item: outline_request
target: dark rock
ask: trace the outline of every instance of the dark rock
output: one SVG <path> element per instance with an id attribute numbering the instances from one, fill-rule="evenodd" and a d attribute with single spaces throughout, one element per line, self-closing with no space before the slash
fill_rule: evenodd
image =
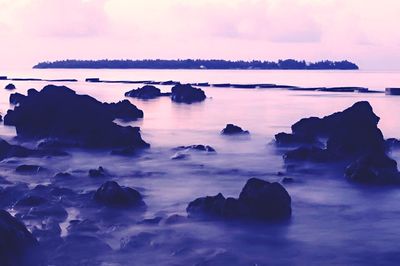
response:
<path id="1" fill-rule="evenodd" d="M 298 144 L 302 142 L 302 145 L 313 142 L 320 147 L 324 146 L 318 141 L 322 139 L 326 140 L 326 149 L 314 147 L 301 147 L 285 154 L 285 159 L 292 160 L 314 160 L 320 162 L 334 160 L 341 160 L 352 161 L 366 154 L 378 152 L 379 153 L 385 151 L 385 145 L 382 133 L 377 126 L 380 118 L 374 114 L 372 108 L 368 102 L 357 102 L 352 106 L 344 110 L 322 118 L 315 117 L 305 118 L 292 125 L 292 134 L 281 133 L 276 135 L 276 139 L 277 143 L 285 143 L 289 144 L 294 143 Z"/>
<path id="2" fill-rule="evenodd" d="M 303 161 L 324 162 L 332 162 L 338 159 L 338 157 L 337 157 L 328 150 L 319 148 L 317 147 L 299 147 L 299 148 L 286 152 L 283 157 L 285 161 Z"/>
<path id="3" fill-rule="evenodd" d="M 166 218 L 163 222 L 165 224 L 178 224 L 187 222 L 187 217 L 185 216 L 180 215 L 176 214 L 174 214 Z"/>
<path id="4" fill-rule="evenodd" d="M 90 220 L 71 220 L 69 223 L 68 230 L 69 234 L 75 233 L 74 234 L 90 233 L 94 233 L 99 231 L 100 230 L 98 226 L 96 226 L 94 222 Z"/>
<path id="5" fill-rule="evenodd" d="M 142 110 L 138 109 L 135 105 L 131 104 L 128 100 L 124 100 L 117 103 L 113 103 L 107 104 L 109 103 L 104 103 L 102 104 L 106 106 L 106 109 L 108 109 L 113 113 L 114 117 L 115 118 L 124 120 L 128 121 L 132 121 L 136 120 L 140 118 L 143 118 L 144 114 Z"/>
<path id="6" fill-rule="evenodd" d="M 133 236 L 132 236 L 127 239 L 123 239 L 121 240 L 120 249 L 122 251 L 128 251 L 132 249 L 135 250 L 146 247 L 150 246 L 157 235 L 153 233 L 146 232 L 142 232 L 137 235 Z"/>
<path id="7" fill-rule="evenodd" d="M 390 158 L 384 153 L 374 153 L 362 157 L 351 164 L 347 168 L 345 172 L 345 176 L 351 181 L 370 184 L 378 184 L 385 185 L 396 184 L 400 184 L 400 174 L 399 174 L 396 161 Z"/>
<path id="8" fill-rule="evenodd" d="M 37 206 L 43 204 L 47 202 L 47 199 L 44 198 L 40 196 L 30 195 L 28 195 L 18 201 L 16 204 L 17 207 L 28 207 Z"/>
<path id="9" fill-rule="evenodd" d="M 106 206 L 113 207 L 137 207 L 145 205 L 143 201 L 140 193 L 134 189 L 127 187 L 121 187 L 117 182 L 111 181 L 107 181 L 97 190 L 94 196 L 95 201 Z"/>
<path id="10" fill-rule="evenodd" d="M 156 225 L 160 223 L 160 221 L 164 218 L 160 217 L 153 217 L 155 218 L 144 219 L 141 221 L 137 223 L 139 224 L 155 225 Z"/>
<path id="11" fill-rule="evenodd" d="M 126 101 L 115 104 L 108 104 L 102 103 L 91 97 L 86 95 L 78 95 L 72 90 L 66 87 L 49 85 L 45 87 L 39 92 L 34 91 L 28 92 L 28 96 L 13 110 L 8 110 L 4 124 L 16 126 L 17 136 L 34 139 L 58 139 L 70 143 L 77 143 L 81 146 L 93 148 L 127 147 L 140 148 L 146 148 L 150 146 L 142 140 L 139 127 L 123 127 L 113 122 L 115 118 L 128 119 L 141 118 L 144 114 L 133 105 Z"/>
<path id="12" fill-rule="evenodd" d="M 21 165 L 16 168 L 16 172 L 23 173 L 37 173 L 43 171 L 44 169 L 43 167 L 36 165 Z"/>
<path id="13" fill-rule="evenodd" d="M 208 196 L 203 198 L 199 198 L 189 204 L 187 210 L 189 217 L 199 218 L 204 217 L 230 219 L 248 219 L 268 221 L 273 220 L 282 220 L 290 218 L 291 214 L 291 198 L 285 189 L 278 183 L 271 183 L 257 178 L 253 178 L 248 180 L 238 199 L 232 198 L 225 198 L 221 193 L 215 196 Z"/>
<path id="14" fill-rule="evenodd" d="M 111 151 L 112 156 L 113 155 L 124 156 L 133 156 L 138 154 L 138 149 L 130 147 L 125 148 L 117 149 Z"/>
<path id="15" fill-rule="evenodd" d="M 284 177 L 281 182 L 285 184 L 288 183 L 293 183 L 294 181 L 294 179 L 289 177 Z"/>
<path id="16" fill-rule="evenodd" d="M 10 96 L 9 100 L 10 104 L 12 104 L 16 105 L 22 102 L 27 96 L 24 95 L 20 93 L 14 93 L 10 94 Z"/>
<path id="17" fill-rule="evenodd" d="M 386 94 L 389 95 L 400 95 L 400 88 L 386 88 L 385 91 Z"/>
<path id="18" fill-rule="evenodd" d="M 181 146 L 180 146 L 174 149 L 179 150 L 189 150 L 200 151 L 209 152 L 213 153 L 217 151 L 212 147 L 208 145 L 204 145 L 198 144 L 200 145 Z"/>
<path id="19" fill-rule="evenodd" d="M 226 135 L 233 135 L 242 134 L 246 135 L 250 133 L 248 132 L 250 131 L 244 130 L 240 127 L 232 124 L 227 124 L 225 128 L 221 131 L 221 134 Z"/>
<path id="20" fill-rule="evenodd" d="M 312 144 L 317 143 L 317 140 L 312 136 L 304 136 L 292 134 L 282 132 L 275 135 L 275 140 L 277 145 L 295 145 L 308 144 Z"/>
<path id="21" fill-rule="evenodd" d="M 171 97 L 172 101 L 180 103 L 187 103 L 187 104 L 204 101 L 206 98 L 204 91 L 199 88 L 192 87 L 190 84 L 177 84 L 172 88 L 171 93 Z"/>
<path id="22" fill-rule="evenodd" d="M 7 90 L 15 90 L 16 88 L 14 84 L 11 83 L 5 86 L 6 91 Z"/>
<path id="23" fill-rule="evenodd" d="M 61 178 L 59 179 L 70 178 L 72 175 L 70 173 L 66 172 L 59 172 L 61 173 L 57 173 L 54 177 L 55 178 Z"/>
<path id="24" fill-rule="evenodd" d="M 31 233 L 26 229 L 25 225 L 16 219 L 7 212 L 3 210 L 0 210 L 0 259 L 1 265 L 9 265 L 11 266 L 16 265 L 20 266 L 31 265 L 44 265 L 44 260 L 37 241 Z"/>
<path id="25" fill-rule="evenodd" d="M 98 78 L 86 78 L 85 81 L 88 82 L 92 82 L 96 83 L 100 82 L 100 79 Z"/>
<path id="26" fill-rule="evenodd" d="M 390 138 L 385 140 L 385 144 L 387 149 L 399 149 L 400 147 L 400 140 L 398 139 L 392 138 Z"/>
<path id="27" fill-rule="evenodd" d="M 150 85 L 144 85 L 146 86 L 136 89 L 134 89 L 125 93 L 126 98 L 127 97 L 131 97 L 145 100 L 149 99 L 153 99 L 162 96 L 170 96 L 170 94 L 168 93 L 161 93 L 161 90 L 154 86 Z"/>
<path id="28" fill-rule="evenodd" d="M 92 177 L 104 177 L 108 176 L 108 174 L 106 170 L 104 168 L 100 166 L 98 169 L 90 169 L 89 172 L 89 176 Z"/>

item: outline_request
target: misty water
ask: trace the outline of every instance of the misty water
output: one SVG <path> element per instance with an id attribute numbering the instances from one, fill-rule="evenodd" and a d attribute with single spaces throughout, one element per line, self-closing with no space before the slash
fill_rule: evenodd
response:
<path id="1" fill-rule="evenodd" d="M 282 151 L 272 143 L 275 134 L 283 131 L 290 132 L 290 126 L 303 117 L 327 115 L 344 109 L 361 100 L 368 100 L 381 120 L 378 124 L 385 137 L 400 137 L 400 125 L 398 117 L 400 96 L 388 96 L 383 93 L 340 93 L 309 91 L 294 91 L 282 89 L 242 89 L 203 87 L 208 98 L 204 102 L 190 105 L 173 103 L 168 97 L 145 101 L 128 99 L 144 112 L 144 119 L 129 124 L 141 127 L 143 139 L 151 144 L 151 148 L 131 157 L 112 156 L 109 151 L 67 150 L 71 155 L 66 157 L 7 159 L 0 163 L 0 176 L 12 183 L 26 183 L 31 189 L 39 184 L 68 188 L 81 195 L 96 190 L 105 180 L 116 180 L 119 184 L 135 188 L 143 194 L 148 209 L 141 211 L 100 211 L 85 202 L 92 198 L 84 196 L 62 203 L 68 214 L 68 218 L 60 222 L 62 238 L 70 236 L 68 229 L 71 219 L 89 220 L 90 228 L 84 234 L 91 238 L 86 244 L 84 238 L 61 250 L 47 238 L 48 252 L 52 265 L 333 265 L 397 265 L 400 258 L 400 203 L 400 189 L 395 187 L 370 187 L 350 183 L 343 177 L 343 165 L 333 168 L 320 165 L 296 165 L 295 170 L 287 171 L 282 158 Z M 61 83 L 82 94 L 88 94 L 101 101 L 112 102 L 124 99 L 124 93 L 143 84 L 120 84 L 88 83 L 83 80 L 90 77 L 113 80 L 174 80 L 184 82 L 272 83 L 303 86 L 361 86 L 377 90 L 400 85 L 400 72 L 329 71 L 234 71 L 154 70 L 28 70 L 1 73 L 10 77 L 60 78 L 77 78 L 79 82 Z M 188 203 L 196 198 L 221 192 L 226 196 L 237 197 L 245 183 L 251 177 L 280 182 L 283 177 L 293 177 L 294 183 L 284 184 L 292 199 L 293 216 L 289 222 L 277 224 L 259 223 L 241 223 L 217 221 L 194 221 L 172 224 L 162 222 L 158 225 L 141 222 L 145 220 L 177 214 L 185 216 Z M 216 148 L 216 155 L 192 151 L 186 160 L 171 160 L 178 145 L 206 144 Z M 249 137 L 220 136 L 220 132 L 227 123 L 234 123 L 251 132 Z M 20 164 L 36 164 L 45 167 L 46 171 L 31 175 L 17 174 L 14 169 Z M 49 82 L 16 82 L 17 92 L 24 93 L 31 88 L 40 89 Z M 9 91 L 0 90 L 0 111 L 3 116 L 9 108 Z M 102 166 L 110 173 L 110 177 L 90 178 L 87 170 Z M 16 144 L 14 128 L 1 125 L 0 136 Z M 23 221 L 30 229 L 47 223 L 36 219 Z M 53 178 L 58 172 L 69 172 L 73 176 L 64 178 Z M 134 237 L 130 247 L 121 248 L 129 237 Z M 390 155 L 399 162 L 400 153 L 393 151 Z M 169 91 L 172 86 L 158 86 L 163 91 Z M 1 89 L 10 81 L 0 81 Z M 37 143 L 23 142 L 27 147 Z M 112 250 L 105 249 L 108 244 Z"/>

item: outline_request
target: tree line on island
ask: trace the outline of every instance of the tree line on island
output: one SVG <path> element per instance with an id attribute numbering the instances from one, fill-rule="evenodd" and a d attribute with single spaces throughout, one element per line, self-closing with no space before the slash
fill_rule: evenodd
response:
<path id="1" fill-rule="evenodd" d="M 359 68 L 356 64 L 346 60 L 340 61 L 334 61 L 326 60 L 315 62 L 307 62 L 303 60 L 296 60 L 292 59 L 280 60 L 276 62 L 255 60 L 251 61 L 208 60 L 194 59 L 178 60 L 164 60 L 160 59 L 152 60 L 111 60 L 106 59 L 102 60 L 63 60 L 51 62 L 40 62 L 32 68 L 43 69 L 55 68 L 72 69 L 150 69 L 260 69 L 277 70 L 281 69 L 286 70 L 290 69 L 293 70 L 358 70 Z"/>

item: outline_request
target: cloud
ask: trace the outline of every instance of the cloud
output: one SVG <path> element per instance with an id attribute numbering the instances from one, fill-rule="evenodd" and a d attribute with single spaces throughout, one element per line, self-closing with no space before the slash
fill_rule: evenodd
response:
<path id="1" fill-rule="evenodd" d="M 0 35 L 7 40 L 7 48 L 12 49 L 18 48 L 18 54 L 33 61 L 39 56 L 43 60 L 73 57 L 78 58 L 181 58 L 189 57 L 239 59 L 260 59 L 273 60 L 289 57 L 308 60 L 331 59 L 347 59 L 362 63 L 362 67 L 380 66 L 400 67 L 400 54 L 397 49 L 400 42 L 400 31 L 396 28 L 400 21 L 400 0 L 367 1 L 359 0 L 145 0 L 0 0 Z M 2 49 L 0 57 L 9 57 L 9 51 Z"/>

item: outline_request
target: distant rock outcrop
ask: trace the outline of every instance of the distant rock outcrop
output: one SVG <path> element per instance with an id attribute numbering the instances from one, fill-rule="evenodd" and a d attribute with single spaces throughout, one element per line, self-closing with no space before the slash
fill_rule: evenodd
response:
<path id="1" fill-rule="evenodd" d="M 242 190 L 238 199 L 234 198 L 226 198 L 220 193 L 215 196 L 209 196 L 197 199 L 193 201 L 188 205 L 187 210 L 189 217 L 194 218 L 203 218 L 236 219 L 270 221 L 279 220 L 285 220 L 291 218 L 291 198 L 283 186 L 278 183 L 272 183 L 256 178 L 250 178 Z"/>
<path id="2" fill-rule="evenodd" d="M 27 96 L 23 97 L 19 96 L 18 105 L 12 110 L 8 110 L 4 120 L 5 125 L 15 126 L 18 136 L 34 139 L 51 139 L 71 143 L 84 147 L 97 148 L 125 147 L 144 148 L 150 146 L 141 139 L 140 128 L 131 126 L 123 127 L 113 122 L 114 119 L 135 120 L 143 117 L 143 112 L 130 103 L 126 100 L 118 103 L 102 103 L 91 97 L 86 95 L 79 95 L 67 87 L 48 85 L 39 92 L 35 90 L 29 90 Z"/>
<path id="3" fill-rule="evenodd" d="M 145 100 L 152 99 L 163 96 L 169 96 L 172 94 L 170 93 L 161 93 L 161 90 L 154 86 L 150 85 L 146 85 L 142 87 L 137 89 L 134 89 L 125 93 L 125 96 L 128 97 L 136 98 Z"/>

